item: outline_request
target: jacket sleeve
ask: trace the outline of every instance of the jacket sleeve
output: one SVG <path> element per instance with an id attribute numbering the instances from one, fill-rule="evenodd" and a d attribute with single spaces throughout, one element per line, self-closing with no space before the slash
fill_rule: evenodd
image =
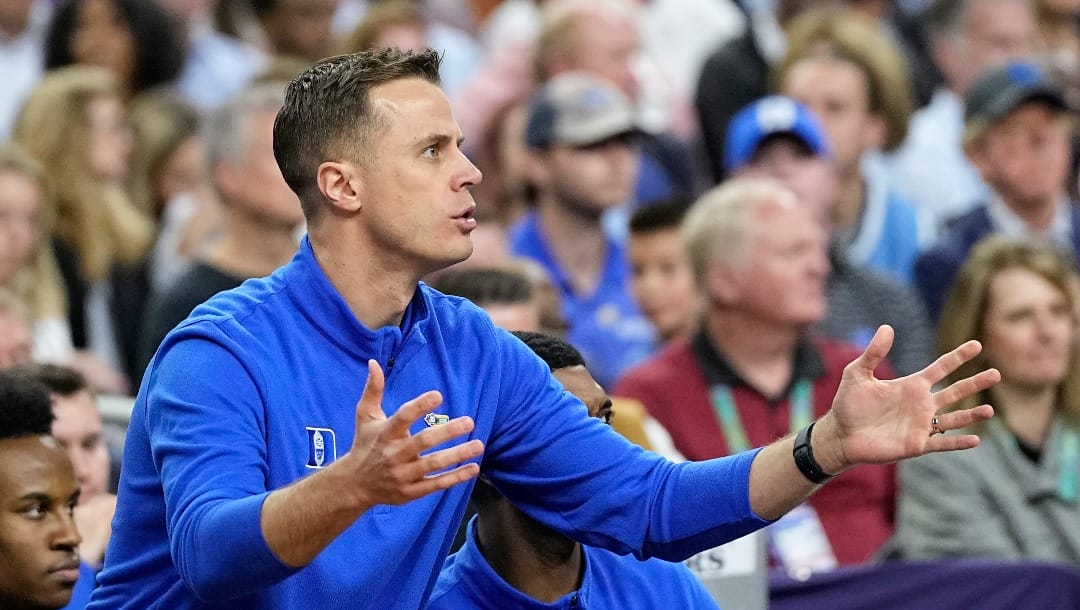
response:
<path id="1" fill-rule="evenodd" d="M 756 450 L 705 462 L 676 464 L 631 444 L 597 419 L 589 417 L 585 406 L 562 388 L 539 359 L 521 343 L 506 334 L 507 340 L 500 341 L 499 371 L 491 376 L 501 384 L 498 411 L 482 468 L 498 489 L 528 515 L 580 542 L 622 554 L 678 560 L 742 536 L 769 523 L 751 512 L 749 500 L 749 472 Z"/>
<path id="2" fill-rule="evenodd" d="M 260 515 L 263 501 L 269 493 L 265 434 L 264 400 L 259 391 L 259 371 L 244 364 L 236 355 L 240 350 L 211 323 L 202 322 L 169 336 L 155 361 L 148 398 L 146 423 L 154 463 L 160 474 L 164 495 L 171 556 L 184 584 L 203 601 L 223 600 L 260 590 L 293 574 L 296 570 L 280 562 L 267 546 L 261 530 Z"/>

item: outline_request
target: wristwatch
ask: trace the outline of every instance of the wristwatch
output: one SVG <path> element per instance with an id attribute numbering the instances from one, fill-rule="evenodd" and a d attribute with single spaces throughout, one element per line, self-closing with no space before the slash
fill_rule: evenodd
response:
<path id="1" fill-rule="evenodd" d="M 816 484 L 823 484 L 835 476 L 825 473 L 814 457 L 810 442 L 812 430 L 816 422 L 812 422 L 797 433 L 793 450 L 794 461 L 799 470 L 807 479 Z"/>

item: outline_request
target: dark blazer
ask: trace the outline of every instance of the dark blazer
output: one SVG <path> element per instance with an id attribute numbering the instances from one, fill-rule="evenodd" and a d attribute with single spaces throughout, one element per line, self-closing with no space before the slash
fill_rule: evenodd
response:
<path id="1" fill-rule="evenodd" d="M 709 158 L 713 179 L 718 183 L 726 177 L 724 166 L 724 153 L 727 129 L 732 116 L 748 104 L 766 95 L 768 66 L 756 43 L 751 29 L 747 28 L 742 35 L 726 43 L 706 60 L 699 78 L 695 99 L 695 107 L 698 115 L 704 145 Z"/>
<path id="2" fill-rule="evenodd" d="M 922 253 L 916 260 L 914 268 L 914 284 L 925 302 L 931 318 L 936 322 L 939 318 L 953 280 L 974 245 L 996 231 L 984 204 L 950 222 L 947 230 L 932 248 Z M 1070 203 L 1072 226 L 1073 254 L 1080 262 L 1080 211 L 1074 203 Z"/>

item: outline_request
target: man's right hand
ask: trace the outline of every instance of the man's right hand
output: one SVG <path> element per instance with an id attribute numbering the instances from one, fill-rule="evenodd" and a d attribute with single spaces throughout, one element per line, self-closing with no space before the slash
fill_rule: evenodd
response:
<path id="1" fill-rule="evenodd" d="M 446 471 L 449 467 L 482 455 L 484 448 L 482 441 L 476 439 L 431 453 L 424 452 L 473 431 L 474 423 L 470 417 L 464 416 L 410 435 L 410 426 L 443 403 L 438 391 L 429 391 L 405 403 L 388 419 L 382 408 L 385 380 L 381 368 L 375 360 L 368 360 L 369 375 L 356 409 L 356 428 L 352 449 L 341 459 L 352 461 L 357 474 L 357 489 L 361 494 L 360 502 L 369 508 L 377 504 L 402 504 L 471 479 L 479 474 L 479 465 L 475 463 L 464 464 Z"/>
<path id="2" fill-rule="evenodd" d="M 385 380 L 380 366 L 371 359 L 367 382 L 356 409 L 356 427 L 353 445 L 349 452 L 322 470 L 269 494 L 261 509 L 261 527 L 268 547 L 285 564 L 295 567 L 306 565 L 363 514 L 378 504 L 402 504 L 469 480 L 479 474 L 479 464 L 473 463 L 454 466 L 483 454 L 482 441 L 474 440 L 426 454 L 431 449 L 470 432 L 475 425 L 470 417 L 461 417 L 410 436 L 409 428 L 418 420 L 441 404 L 441 394 L 432 390 L 404 404 L 389 418 L 382 409 Z M 325 499 L 316 504 L 311 498 Z"/>

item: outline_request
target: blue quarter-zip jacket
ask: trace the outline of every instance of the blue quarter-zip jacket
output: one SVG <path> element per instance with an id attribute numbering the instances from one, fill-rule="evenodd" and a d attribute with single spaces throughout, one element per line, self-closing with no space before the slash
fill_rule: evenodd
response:
<path id="1" fill-rule="evenodd" d="M 384 408 L 388 415 L 423 391 L 439 390 L 445 399 L 435 413 L 452 418 L 469 414 L 477 423 L 470 437 L 485 441 L 481 470 L 503 494 L 532 517 L 584 543 L 624 554 L 679 559 L 742 535 L 767 524 L 749 509 L 748 484 L 753 452 L 709 462 L 674 464 L 632 445 L 595 418 L 551 376 L 545 364 L 512 335 L 494 327 L 486 314 L 472 304 L 419 285 L 399 327 L 364 328 L 322 272 L 305 237 L 294 260 L 271 275 L 213 297 L 166 337 L 146 373 L 130 421 L 112 538 L 90 609 L 286 608 L 422 608 L 433 588 L 473 486 L 466 483 L 400 506 L 377 506 L 363 515 L 303 569 L 289 568 L 270 552 L 260 528 L 260 507 L 269 493 L 313 473 L 347 452 L 352 444 L 356 406 L 367 377 L 367 359 L 375 358 L 387 372 Z M 415 434 L 428 425 L 421 419 L 411 429 Z"/>

